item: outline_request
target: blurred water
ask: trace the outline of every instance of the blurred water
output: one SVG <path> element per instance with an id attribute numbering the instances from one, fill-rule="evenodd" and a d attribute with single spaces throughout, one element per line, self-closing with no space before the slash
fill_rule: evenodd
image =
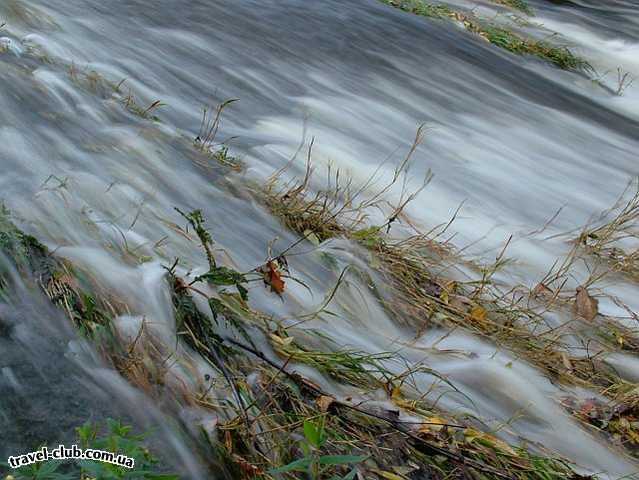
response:
<path id="1" fill-rule="evenodd" d="M 373 0 L 302 2 L 298 0 L 111 0 L 4 0 L 0 7 L 4 52 L 0 57 L 0 190 L 3 201 L 21 220 L 22 227 L 92 273 L 126 302 L 134 315 L 151 319 L 163 339 L 172 336 L 173 322 L 160 266 L 178 255 L 188 267 L 204 268 L 204 257 L 170 225 L 184 223 L 172 208 L 201 208 L 218 243 L 243 271 L 264 261 L 270 239 L 279 237 L 278 245 L 285 246 L 295 238 L 245 192 L 246 180 L 259 182 L 286 162 L 305 135 L 316 137 L 315 159 L 319 165 L 330 161 L 363 182 L 387 156 L 399 161 L 423 121 L 430 127 L 424 144 L 417 150 L 412 171 L 416 179 L 431 168 L 436 178 L 407 211 L 426 228 L 448 220 L 462 200 L 466 202 L 455 228 L 459 247 L 478 240 L 470 251 L 490 258 L 511 233 L 516 235 L 509 254 L 520 260 L 511 277 L 533 286 L 554 261 L 570 248 L 564 241 L 541 239 L 579 226 L 614 202 L 630 178 L 638 174 L 639 120 L 637 113 L 639 83 L 618 97 L 578 74 L 563 72 L 536 59 L 513 56 L 447 22 L 432 21 L 399 12 Z M 572 421 L 559 406 L 560 389 L 523 362 L 513 360 L 481 341 L 459 332 L 447 338 L 446 347 L 469 355 L 429 355 L 428 361 L 474 401 L 448 396 L 444 405 L 457 411 L 470 411 L 495 426 L 525 412 L 511 427 L 516 433 L 560 452 L 589 470 L 609 472 L 612 478 L 638 469 Z M 605 3 L 535 1 L 536 21 L 561 34 L 602 73 L 619 67 L 639 77 L 638 2 L 620 1 Z M 340 319 L 312 324 L 346 345 L 370 351 L 383 351 L 410 337 L 354 285 L 339 300 Z M 226 175 L 221 168 L 199 168 L 191 144 L 199 128 L 202 107 L 233 97 L 240 98 L 224 115 L 222 133 L 247 166 L 245 173 Z M 257 285 L 250 294 L 256 308 L 293 314 L 319 303 L 339 271 L 322 266 L 316 256 L 297 256 L 290 267 L 313 288 L 314 297 L 292 284 L 285 303 L 276 302 Z M 154 124 L 127 111 L 102 79 L 122 84 L 122 96 L 131 91 L 143 109 L 158 99 L 167 105 L 156 112 L 162 122 Z M 341 265 L 363 261 L 354 246 L 333 241 L 328 248 Z M 25 382 L 0 351 L 3 385 Z M 524 235 L 542 226 L 561 207 L 565 207 L 544 235 Z M 404 356 L 415 363 L 424 359 L 423 350 L 405 348 Z M 416 347 L 427 348 L 442 334 L 429 331 Z M 618 291 L 628 302 L 637 299 L 635 286 L 624 286 Z M 110 395 L 125 395 L 109 380 L 101 387 Z M 42 322 L 54 315 L 32 300 Z M 198 468 L 196 459 L 184 457 L 185 470 Z M 389 179 L 395 166 L 391 161 L 381 172 Z M 548 34 L 538 27 L 527 27 L 536 35 Z M 504 11 L 480 1 L 486 11 Z M 154 261 L 141 265 L 135 258 L 148 257 Z"/>

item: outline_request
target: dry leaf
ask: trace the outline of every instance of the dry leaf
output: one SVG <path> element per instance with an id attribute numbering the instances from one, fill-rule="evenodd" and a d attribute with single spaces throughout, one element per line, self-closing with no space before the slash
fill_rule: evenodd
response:
<path id="1" fill-rule="evenodd" d="M 263 274 L 265 283 L 271 286 L 272 291 L 273 291 L 280 295 L 284 292 L 285 287 L 285 283 L 282 278 L 279 268 L 279 266 L 276 261 L 271 260 L 267 262 L 265 266 L 262 269 Z"/>
<path id="2" fill-rule="evenodd" d="M 481 306 L 476 306 L 472 308 L 470 313 L 471 319 L 475 321 L 480 323 L 484 323 L 486 321 L 487 313 L 486 309 Z"/>
<path id="3" fill-rule="evenodd" d="M 227 429 L 224 433 L 224 441 L 226 449 L 229 453 L 233 453 L 233 442 L 231 432 Z"/>
<path id="4" fill-rule="evenodd" d="M 316 402 L 319 408 L 322 413 L 326 413 L 335 400 L 334 398 L 330 396 L 322 395 L 316 399 Z"/>
<path id="5" fill-rule="evenodd" d="M 397 386 L 395 386 L 389 385 L 393 387 L 391 391 L 391 398 L 392 400 L 401 399 L 402 397 L 401 387 Z"/>
<path id="6" fill-rule="evenodd" d="M 424 422 L 419 428 L 418 431 L 421 433 L 430 433 L 434 431 L 436 432 L 441 430 L 445 426 L 447 422 L 443 419 L 439 417 L 434 416 L 430 417 L 425 417 Z"/>
<path id="7" fill-rule="evenodd" d="M 578 287 L 577 292 L 575 306 L 575 310 L 576 314 L 586 320 L 591 321 L 598 315 L 598 300 L 592 297 L 588 292 L 586 288 L 582 287 Z"/>

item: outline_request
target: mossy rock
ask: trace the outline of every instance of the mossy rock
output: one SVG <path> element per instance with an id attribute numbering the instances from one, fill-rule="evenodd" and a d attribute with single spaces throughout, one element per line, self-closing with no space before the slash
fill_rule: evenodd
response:
<path id="1" fill-rule="evenodd" d="M 48 249 L 43 245 L 34 237 L 23 232 L 17 228 L 11 220 L 9 212 L 4 207 L 0 207 L 0 255 L 5 257 L 9 261 L 10 265 L 16 268 L 20 273 L 42 278 L 46 281 L 52 276 L 57 267 L 56 262 L 50 255 Z M 4 281 L 0 280 L 1 283 L 6 283 L 7 273 L 7 265 L 3 265 L 0 261 L 0 276 L 4 277 Z"/>

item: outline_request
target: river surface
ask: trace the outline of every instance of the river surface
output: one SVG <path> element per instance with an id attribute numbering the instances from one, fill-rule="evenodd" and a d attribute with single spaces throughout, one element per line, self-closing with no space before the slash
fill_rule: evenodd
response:
<path id="1" fill-rule="evenodd" d="M 408 208 L 407 214 L 426 229 L 449 220 L 461 203 L 465 203 L 453 227 L 455 244 L 479 258 L 493 259 L 510 235 L 514 235 L 508 254 L 519 262 L 506 276 L 533 287 L 553 263 L 570 249 L 565 238 L 548 238 L 575 229 L 611 205 L 639 170 L 639 80 L 619 97 L 583 75 L 560 70 L 539 60 L 502 51 L 450 22 L 425 19 L 401 12 L 374 0 L 0 0 L 5 52 L 0 55 L 0 197 L 25 229 L 63 257 L 81 265 L 130 306 L 133 316 L 149 318 L 168 339 L 174 327 L 162 266 L 177 256 L 193 268 L 205 268 L 203 254 L 169 225 L 185 223 L 173 209 L 202 209 L 216 241 L 242 271 L 263 263 L 273 237 L 284 247 L 296 237 L 242 189 L 247 182 L 260 182 L 287 163 L 301 142 L 315 137 L 314 156 L 318 168 L 330 161 L 361 183 L 383 162 L 382 177 L 388 180 L 423 122 L 427 125 L 425 140 L 415 153 L 410 173 L 417 179 L 431 169 L 435 179 Z M 0 449 L 1 454 L 34 445 L 34 438 L 54 442 L 56 429 L 66 430 L 82 416 L 105 417 L 128 405 L 127 414 L 142 425 L 167 423 L 144 396 L 117 378 L 38 295 L 27 289 L 1 315 L 23 326 L 7 330 L 0 346 L 1 425 L 16 438 Z M 590 472 L 605 472 L 612 478 L 635 473 L 639 466 L 579 426 L 558 404 L 563 391 L 533 368 L 469 334 L 453 332 L 437 348 L 461 353 L 432 354 L 429 365 L 449 378 L 466 396 L 447 396 L 440 404 L 454 412 L 468 411 L 494 427 L 508 421 L 516 434 L 558 452 Z M 528 30 L 541 38 L 553 31 L 593 64 L 597 78 L 614 90 L 618 67 L 639 78 L 639 1 L 532 1 L 537 14 Z M 348 306 L 339 317 L 313 325 L 343 345 L 371 352 L 387 351 L 395 342 L 412 338 L 391 320 L 369 295 L 345 291 L 339 301 Z M 203 107 L 238 97 L 224 113 L 221 134 L 247 167 L 240 173 L 200 168 L 193 160 L 191 144 L 199 129 Z M 294 315 L 319 303 L 329 288 L 316 258 L 299 256 L 290 265 L 315 294 L 292 284 L 284 304 L 256 288 L 251 294 L 256 309 Z M 200 462 L 189 453 L 190 439 L 168 428 L 160 433 L 177 469 L 199 479 Z M 165 105 L 154 111 L 159 123 L 140 118 L 121 106 L 129 91 L 143 108 L 160 99 Z M 427 332 L 404 357 L 417 363 L 443 332 Z M 351 247 L 338 240 L 322 246 L 344 264 L 361 261 Z M 636 286 L 621 284 L 610 287 L 631 305 L 639 303 Z M 623 357 L 618 364 L 636 377 L 639 359 Z M 488 15 L 505 11 L 481 0 L 472 4 Z M 620 316 L 617 306 L 602 303 L 602 312 Z M 129 251 L 151 260 L 140 264 L 130 261 Z M 528 234 L 541 229 L 561 207 L 561 212 L 541 234 Z M 28 425 L 23 406 L 42 426 Z M 117 96 L 105 81 L 117 84 L 124 79 Z M 290 173 L 303 172 L 301 156 Z M 69 389 L 80 392 L 71 407 Z M 41 400 L 48 397 L 49 414 Z"/>

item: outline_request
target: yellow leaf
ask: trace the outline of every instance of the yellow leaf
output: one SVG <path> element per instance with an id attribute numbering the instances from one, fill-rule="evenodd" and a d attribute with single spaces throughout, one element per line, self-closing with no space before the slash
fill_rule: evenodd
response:
<path id="1" fill-rule="evenodd" d="M 441 291 L 440 298 L 440 299 L 444 304 L 448 305 L 449 301 L 449 294 L 447 290 L 445 289 Z"/>
<path id="2" fill-rule="evenodd" d="M 517 456 L 517 452 L 506 443 L 484 432 L 482 432 L 472 428 L 468 428 L 464 430 L 464 436 L 467 443 L 477 443 L 491 448 L 495 450 L 507 453 L 514 456 Z"/>
<path id="3" fill-rule="evenodd" d="M 477 322 L 481 323 L 485 323 L 487 315 L 487 313 L 486 309 L 479 305 L 472 308 L 470 313 L 471 319 Z"/>
<path id="4" fill-rule="evenodd" d="M 377 469 L 375 473 L 376 473 L 383 478 L 387 479 L 388 480 L 405 480 L 405 477 L 400 476 L 396 474 L 390 472 L 378 470 Z"/>
<path id="5" fill-rule="evenodd" d="M 270 338 L 274 341 L 273 342 L 280 346 L 285 347 L 289 345 L 294 341 L 294 337 L 286 337 L 284 338 L 279 336 L 275 334 L 270 334 Z"/>
<path id="6" fill-rule="evenodd" d="M 421 425 L 418 431 L 421 432 L 428 433 L 434 431 L 440 431 L 447 422 L 443 418 L 432 416 L 434 417 L 428 417 L 424 419 L 425 423 Z"/>
<path id="7" fill-rule="evenodd" d="M 401 388 L 398 386 L 394 386 L 391 393 L 391 398 L 392 400 L 401 399 L 402 395 L 401 392 Z"/>
<path id="8" fill-rule="evenodd" d="M 308 229 L 303 232 L 306 239 L 316 246 L 319 246 L 321 242 L 318 236 L 311 230 L 308 230 Z"/>

